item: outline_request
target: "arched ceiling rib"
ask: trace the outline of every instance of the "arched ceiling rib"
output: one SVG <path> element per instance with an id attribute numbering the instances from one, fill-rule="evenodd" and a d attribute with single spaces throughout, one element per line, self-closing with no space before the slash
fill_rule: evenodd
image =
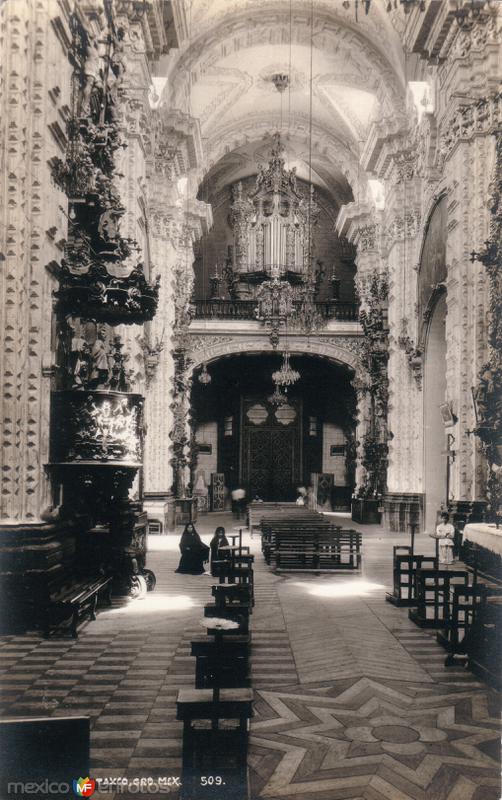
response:
<path id="1" fill-rule="evenodd" d="M 199 119 L 206 158 L 206 174 L 219 172 L 219 185 L 234 179 L 233 174 L 251 174 L 249 164 L 239 166 L 225 157 L 235 151 L 235 163 L 251 153 L 250 143 L 259 143 L 276 129 L 288 134 L 299 176 L 304 177 L 306 164 L 311 163 L 314 182 L 328 190 L 339 204 L 350 201 L 350 185 L 355 189 L 359 176 L 358 159 L 371 122 L 376 116 L 400 113 L 404 98 L 404 80 L 401 43 L 385 11 L 385 0 L 373 0 L 370 14 L 361 13 L 359 23 L 343 8 L 341 0 L 313 0 L 313 25 L 311 29 L 310 0 L 187 0 L 189 36 L 180 48 L 159 65 L 158 74 L 168 77 L 162 101 L 169 107 L 179 108 Z M 280 96 L 272 81 L 272 75 L 277 72 L 289 75 L 290 87 Z M 312 145 L 310 153 L 310 126 L 312 130 Z"/>

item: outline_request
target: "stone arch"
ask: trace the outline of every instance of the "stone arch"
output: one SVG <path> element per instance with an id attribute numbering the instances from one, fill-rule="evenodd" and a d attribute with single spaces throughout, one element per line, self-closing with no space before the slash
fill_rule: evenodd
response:
<path id="1" fill-rule="evenodd" d="M 423 352 L 426 342 L 428 327 L 438 301 L 445 290 L 447 274 L 446 254 L 447 242 L 447 196 L 444 192 L 435 202 L 428 215 L 424 230 L 417 280 L 418 315 L 418 329 L 417 336 L 418 348 Z"/>
<path id="2" fill-rule="evenodd" d="M 447 386 L 446 375 L 447 350 L 445 329 L 447 312 L 446 292 L 436 295 L 427 326 L 424 351 L 424 375 L 423 398 L 424 432 L 424 447 L 423 458 L 424 464 L 425 520 L 426 530 L 432 531 L 436 523 L 436 514 L 442 503 L 446 501 L 447 488 L 446 483 L 445 429 L 440 407 L 445 403 Z"/>
<path id="3" fill-rule="evenodd" d="M 266 336 L 196 336 L 191 337 L 190 358 L 193 370 L 226 356 L 244 354 L 272 353 L 276 352 Z M 294 336 L 289 335 L 288 340 L 288 349 L 292 355 L 310 355 L 322 357 L 335 363 L 343 365 L 354 371 L 356 377 L 364 380 L 364 370 L 361 363 L 359 337 L 345 337 L 343 342 L 322 337 L 315 338 L 304 335 Z"/>

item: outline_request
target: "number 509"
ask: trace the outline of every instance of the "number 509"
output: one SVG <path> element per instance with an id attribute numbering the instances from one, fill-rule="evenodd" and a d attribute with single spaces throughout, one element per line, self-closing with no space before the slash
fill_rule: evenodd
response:
<path id="1" fill-rule="evenodd" d="M 220 776 L 215 776 L 209 775 L 211 776 L 201 776 L 200 780 L 202 786 L 210 786 L 214 785 L 216 786 L 220 786 L 224 784 L 223 778 Z"/>

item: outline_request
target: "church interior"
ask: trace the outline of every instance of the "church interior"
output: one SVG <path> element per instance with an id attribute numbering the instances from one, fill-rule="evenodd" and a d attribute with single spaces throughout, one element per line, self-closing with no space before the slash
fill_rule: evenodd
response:
<path id="1" fill-rule="evenodd" d="M 502 5 L 501 0 L 5 0 L 0 5 L 0 129 L 3 179 L 0 189 L 0 404 L 2 423 L 0 518 L 0 797 L 146 798 L 154 794 L 185 800 L 499 800 L 502 607 Z"/>

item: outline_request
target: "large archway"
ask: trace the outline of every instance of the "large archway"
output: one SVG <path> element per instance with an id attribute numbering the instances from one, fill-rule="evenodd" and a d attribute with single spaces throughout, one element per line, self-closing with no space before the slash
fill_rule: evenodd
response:
<path id="1" fill-rule="evenodd" d="M 425 356 L 424 385 L 424 479 L 425 501 L 425 526 L 427 531 L 432 531 L 436 522 L 437 510 L 446 499 L 447 487 L 447 467 L 444 423 L 440 407 L 445 403 L 446 387 L 446 337 L 445 332 L 447 308 L 446 301 L 446 294 L 442 293 L 434 307 L 427 334 Z"/>
<path id="2" fill-rule="evenodd" d="M 300 378 L 287 392 L 287 402 L 278 406 L 269 400 L 273 392 L 272 372 L 280 366 L 281 356 L 276 353 L 232 354 L 209 363 L 210 383 L 200 383 L 200 369 L 194 375 L 191 398 L 192 421 L 195 437 L 192 484 L 196 495 L 206 497 L 198 504 L 217 510 L 223 507 L 224 497 L 215 494 L 215 483 L 225 487 L 224 496 L 239 485 L 245 489 L 248 497 L 282 501 L 295 500 L 298 485 L 315 485 L 320 501 L 327 510 L 338 509 L 348 510 L 354 483 L 355 461 L 355 394 L 351 384 L 353 371 L 343 365 L 316 356 L 300 355 L 292 356 L 292 366 L 300 372 Z"/>

